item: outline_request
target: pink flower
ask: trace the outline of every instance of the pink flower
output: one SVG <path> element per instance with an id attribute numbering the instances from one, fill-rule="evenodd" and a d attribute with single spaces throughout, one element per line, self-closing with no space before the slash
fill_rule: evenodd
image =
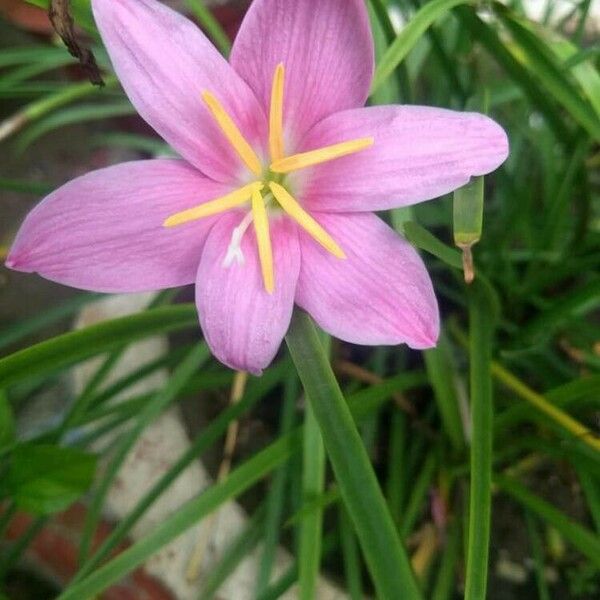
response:
<path id="1" fill-rule="evenodd" d="M 373 43 L 364 0 L 291 0 L 254 0 L 234 45 L 229 65 L 191 22 L 154 0 L 92 0 L 96 21 L 121 83 L 142 117 L 182 156 L 181 160 L 154 159 L 127 163 L 92 172 L 69 183 L 52 193 L 27 216 L 7 260 L 7 266 L 78 288 L 104 292 L 133 292 L 196 284 L 196 301 L 202 330 L 215 355 L 228 366 L 258 374 L 272 361 L 288 328 L 294 303 L 307 310 L 324 330 L 341 339 L 358 344 L 406 344 L 418 350 L 436 345 L 439 329 L 438 308 L 429 277 L 417 252 L 372 212 L 434 199 L 467 183 L 471 177 L 491 172 L 505 160 L 508 150 L 505 132 L 486 116 L 418 106 L 385 106 L 364 108 L 373 75 Z"/>

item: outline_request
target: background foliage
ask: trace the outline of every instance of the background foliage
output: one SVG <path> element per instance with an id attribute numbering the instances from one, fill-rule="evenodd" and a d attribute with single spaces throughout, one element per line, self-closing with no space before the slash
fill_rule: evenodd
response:
<path id="1" fill-rule="evenodd" d="M 462 0 L 370 0 L 369 7 L 376 35 L 378 62 L 371 103 L 413 103 L 487 111 L 508 130 L 512 156 L 498 172 L 445 199 L 384 216 L 424 253 L 440 299 L 445 327 L 439 348 L 421 354 L 402 348 L 355 348 L 332 341 L 330 355 L 339 389 L 311 323 L 298 314 L 288 342 L 308 397 L 307 410 L 297 410 L 300 385 L 286 349 L 262 379 L 251 379 L 240 402 L 224 409 L 193 441 L 191 448 L 95 553 L 89 547 L 109 488 L 140 432 L 168 407 L 187 397 L 227 396 L 233 376 L 211 358 L 204 343 L 183 343 L 130 377 L 106 388 L 104 381 L 128 344 L 148 336 L 197 329 L 194 307 L 163 294 L 143 313 L 54 337 L 47 333 L 97 296 L 83 294 L 19 321 L 0 324 L 0 534 L 18 509 L 37 515 L 28 532 L 0 554 L 0 576 L 10 572 L 43 522 L 84 494 L 90 507 L 80 553 L 80 572 L 59 598 L 78 599 L 101 592 L 186 529 L 255 485 L 264 486 L 265 498 L 244 533 L 210 576 L 204 598 L 212 596 L 250 549 L 262 541 L 262 561 L 256 583 L 256 598 L 276 598 L 298 581 L 299 598 L 312 598 L 318 572 L 325 567 L 342 579 L 352 599 L 378 592 L 391 599 L 398 581 L 410 598 L 600 598 L 600 412 L 600 326 L 595 312 L 600 304 L 600 151 L 599 23 L 590 17 L 591 0 L 574 1 L 559 19 L 555 0 L 546 1 L 541 21 L 529 20 L 520 1 L 475 3 Z M 131 150 L 147 156 L 170 152 L 156 137 L 122 130 L 116 118 L 135 113 L 111 74 L 85 0 L 78 0 L 73 6 L 78 23 L 88 31 L 97 60 L 107 72 L 103 90 L 71 77 L 65 69 L 75 63 L 60 43 L 31 39 L 28 45 L 5 44 L 0 48 L 1 150 L 26 163 L 33 145 L 52 131 L 100 120 L 103 128 L 88 143 L 105 148 Z M 229 424 L 269 404 L 272 442 L 250 458 L 237 462 L 229 476 L 193 500 L 124 553 L 108 558 L 139 518 L 191 461 L 221 441 Z M 65 398 L 63 414 L 32 437 L 18 436 L 24 406 L 82 361 L 98 354 L 106 358 L 81 395 Z M 172 372 L 167 384 L 149 395 L 112 403 L 112 397 L 164 366 Z M 353 465 L 344 465 L 344 455 L 359 456 L 363 443 L 374 466 L 385 504 L 373 476 L 373 493 L 352 481 Z M 61 181 L 12 180 L 0 174 L 0 190 L 36 199 Z M 188 0 L 187 7 L 226 54 L 228 38 L 199 0 Z M 275 546 L 283 539 L 296 550 L 294 567 L 278 581 L 271 577 Z M 108 467 L 94 477 L 96 459 L 88 447 L 120 426 L 120 434 L 105 454 Z M 512 563 L 523 565 L 528 576 L 519 584 L 501 579 L 495 569 L 508 547 Z M 481 239 L 473 249 L 476 277 L 472 285 L 465 284 L 461 251 Z M 336 438 L 335 424 L 342 413 L 363 439 Z M 397 554 L 385 564 L 377 536 L 398 540 Z M 390 531 L 371 528 L 373 513 Z M 316 373 L 325 388 L 310 387 Z M 19 276 L 7 274 L 7 287 Z M 19 225 L 11 221 L 7 236 Z"/>

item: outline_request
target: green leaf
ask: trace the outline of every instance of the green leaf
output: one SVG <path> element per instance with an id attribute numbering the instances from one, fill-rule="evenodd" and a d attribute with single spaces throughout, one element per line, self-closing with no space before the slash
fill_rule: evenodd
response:
<path id="1" fill-rule="evenodd" d="M 500 489 L 515 499 L 538 517 L 551 525 L 557 530 L 596 566 L 600 569 L 600 538 L 571 519 L 564 513 L 531 492 L 521 484 L 512 478 L 498 475 L 494 477 L 494 481 Z"/>
<path id="2" fill-rule="evenodd" d="M 448 437 L 455 452 L 460 451 L 464 446 L 464 439 L 463 426 L 461 418 L 457 393 L 457 377 L 452 359 L 452 348 L 446 336 L 441 334 L 437 347 L 426 351 L 423 354 L 430 382 L 434 391 L 434 395 L 445 432 Z"/>
<path id="3" fill-rule="evenodd" d="M 96 489 L 86 516 L 80 547 L 80 563 L 85 560 L 91 546 L 94 531 L 96 530 L 103 506 L 112 484 L 131 450 L 143 432 L 167 407 L 178 395 L 184 386 L 198 369 L 210 358 L 210 352 L 206 343 L 202 342 L 193 347 L 183 359 L 166 383 L 157 391 L 140 412 L 138 418 L 132 427 L 121 436 L 114 444 L 113 454 L 105 469 Z"/>
<path id="4" fill-rule="evenodd" d="M 16 447 L 12 454 L 8 473 L 0 484 L 13 499 L 19 508 L 31 512 L 41 515 L 49 514 L 63 510 L 69 506 L 86 492 L 92 483 L 96 465 L 96 456 L 77 449 L 50 445 L 23 444 Z"/>
<path id="5" fill-rule="evenodd" d="M 458 5 L 467 3 L 471 0 L 433 0 L 422 7 L 403 29 L 390 46 L 377 66 L 371 90 L 372 95 L 388 78 L 421 38 L 424 32 L 439 18 Z"/>
<path id="6" fill-rule="evenodd" d="M 471 470 L 469 514 L 469 528 L 466 571 L 465 600 L 479 600 L 486 597 L 490 533 L 493 420 L 493 404 L 491 362 L 493 330 L 493 301 L 486 286 L 477 281 L 469 290 L 470 379 L 470 389 L 472 432 L 470 459 Z"/>
<path id="7" fill-rule="evenodd" d="M 543 85 L 546 92 L 553 96 L 586 131 L 599 142 L 600 139 L 600 119 L 591 106 L 583 97 L 561 69 L 550 49 L 544 43 L 540 36 L 530 29 L 531 24 L 516 17 L 506 6 L 494 1 L 493 6 L 495 12 L 511 34 L 516 46 L 511 50 L 514 57 L 526 67 L 532 76 L 538 78 Z"/>
<path id="8" fill-rule="evenodd" d="M 224 502 L 242 492 L 283 462 L 300 449 L 302 436 L 301 428 L 283 436 L 235 470 L 225 481 L 212 487 L 195 499 L 188 502 L 147 536 L 132 547 L 93 573 L 87 572 L 84 579 L 76 581 L 60 596 L 60 600 L 74 600 L 98 593 L 122 577 Z M 131 513 L 114 532 L 98 552 L 98 556 L 102 557 L 114 547 L 116 540 L 132 526 L 143 512 L 157 499 L 161 491 L 173 481 L 178 473 L 217 439 L 225 430 L 229 422 L 240 415 L 243 409 L 247 409 L 251 398 L 247 397 L 239 404 L 231 407 L 221 415 L 180 459 L 170 472 L 166 473 L 139 503 Z M 354 419 L 363 418 L 376 410 L 392 392 L 410 389 L 424 384 L 423 373 L 409 373 L 389 380 L 377 386 L 374 394 L 367 390 L 349 397 L 349 407 Z M 287 578 L 284 587 L 292 584 L 298 574 L 290 572 L 291 582 Z M 257 382 L 265 381 L 272 373 L 272 369 Z M 288 364 L 284 362 L 281 366 L 285 371 Z M 95 555 L 88 564 L 95 564 Z M 269 590 L 264 596 L 272 597 Z M 365 506 L 364 510 L 368 512 L 370 507 Z M 87 571 L 87 563 L 82 570 Z"/>
<path id="9" fill-rule="evenodd" d="M 43 135 L 61 127 L 74 124 L 131 115 L 135 114 L 135 110 L 129 101 L 119 101 L 111 104 L 84 104 L 73 106 L 51 114 L 30 127 L 19 139 L 17 143 L 17 151 L 22 153 L 35 141 Z"/>
<path id="10" fill-rule="evenodd" d="M 0 451 L 13 443 L 15 439 L 15 423 L 12 408 L 5 394 L 4 390 L 0 390 Z"/>
<path id="11" fill-rule="evenodd" d="M 283 437 L 230 473 L 229 477 L 219 484 L 214 485 L 182 506 L 169 517 L 163 521 L 148 535 L 95 571 L 84 579 L 69 586 L 56 600 L 79 600 L 98 594 L 153 555 L 157 550 L 173 540 L 229 499 L 241 493 L 261 479 L 275 467 L 280 464 L 300 447 L 300 431 Z"/>
<path id="12" fill-rule="evenodd" d="M 249 411 L 257 402 L 271 391 L 280 381 L 284 373 L 289 370 L 289 363 L 285 361 L 267 371 L 261 378 L 250 381 L 243 398 L 240 402 L 231 405 L 214 419 L 202 431 L 172 466 L 151 488 L 138 502 L 125 518 L 120 521 L 111 533 L 102 543 L 91 558 L 85 563 L 77 574 L 74 581 L 78 581 L 89 574 L 102 563 L 128 534 L 141 517 L 158 499 L 165 490 L 169 488 L 181 473 L 218 441 L 225 432 L 230 423 Z"/>
<path id="13" fill-rule="evenodd" d="M 199 600 L 212 600 L 215 596 L 219 589 L 225 582 L 235 571 L 239 565 L 243 562 L 259 543 L 261 539 L 264 514 L 264 506 L 260 506 L 254 513 L 242 531 L 228 545 L 223 551 L 223 553 L 216 565 L 211 565 L 210 573 L 207 574 L 202 583 L 202 589 Z"/>
<path id="14" fill-rule="evenodd" d="M 417 223 L 412 221 L 408 221 L 403 224 L 404 233 L 407 240 L 416 247 L 429 253 L 438 258 L 451 267 L 463 270 L 463 265 L 461 256 L 459 252 L 445 244 L 432 234 Z"/>
<path id="15" fill-rule="evenodd" d="M 299 599 L 304 600 L 311 600 L 315 597 L 321 559 L 321 548 L 323 513 L 322 508 L 316 508 L 303 516 L 300 527 L 299 558 Z M 323 494 L 325 479 L 325 451 L 319 427 L 310 405 L 306 405 L 305 414 L 303 448 L 302 481 L 303 503 L 310 503 Z"/>
<path id="16" fill-rule="evenodd" d="M 40 343 L 0 359 L 0 387 L 4 387 L 32 377 L 53 372 L 71 365 L 77 362 L 119 347 L 125 344 L 154 335 L 188 328 L 197 324 L 196 306 L 190 304 L 164 307 L 150 310 L 134 315 L 100 323 L 80 330 L 68 333 Z"/>
<path id="17" fill-rule="evenodd" d="M 263 549 L 256 581 L 256 596 L 259 597 L 268 587 L 279 543 L 282 518 L 285 507 L 287 483 L 290 475 L 291 465 L 285 464 L 278 468 L 273 477 L 266 503 L 266 512 L 263 539 Z M 279 435 L 285 435 L 291 431 L 295 420 L 295 406 L 299 393 L 299 381 L 293 372 L 285 381 L 283 404 L 281 410 Z"/>
<path id="18" fill-rule="evenodd" d="M 33 317 L 29 317 L 13 323 L 6 327 L 4 327 L 0 333 L 0 350 L 9 345 L 17 343 L 27 336 L 31 335 L 56 322 L 71 316 L 77 312 L 85 305 L 100 298 L 100 294 L 81 294 L 70 300 L 62 302 L 56 306 L 48 309 Z"/>
<path id="19" fill-rule="evenodd" d="M 203 0 L 183 0 L 189 8 L 223 55 L 227 57 L 231 49 L 231 41 L 219 22 L 205 5 Z"/>
<path id="20" fill-rule="evenodd" d="M 409 600 L 422 598 L 406 552 L 399 538 L 367 454 L 341 391 L 332 371 L 314 326 L 308 315 L 296 309 L 286 340 L 316 419 L 319 424 L 329 459 L 332 466 L 345 504 L 352 520 L 379 597 L 385 599 L 405 598 Z"/>

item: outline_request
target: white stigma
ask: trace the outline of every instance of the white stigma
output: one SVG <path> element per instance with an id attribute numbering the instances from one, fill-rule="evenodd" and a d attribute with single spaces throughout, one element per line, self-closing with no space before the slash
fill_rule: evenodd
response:
<path id="1" fill-rule="evenodd" d="M 230 243 L 225 257 L 223 263 L 223 268 L 229 268 L 234 262 L 239 265 L 244 265 L 245 259 L 241 246 L 242 239 L 248 228 L 253 223 L 253 214 L 250 210 L 240 224 L 233 230 Z"/>

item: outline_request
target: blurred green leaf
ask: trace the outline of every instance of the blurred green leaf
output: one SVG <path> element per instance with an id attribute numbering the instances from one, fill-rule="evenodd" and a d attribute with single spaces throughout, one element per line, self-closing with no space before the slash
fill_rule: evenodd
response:
<path id="1" fill-rule="evenodd" d="M 371 574 L 379 594 L 383 598 L 396 598 L 403 597 L 411 600 L 421 598 L 421 593 L 417 584 L 405 549 L 399 538 L 384 500 L 382 493 L 346 402 L 331 369 L 315 328 L 308 315 L 296 310 L 286 340 L 293 360 L 320 428 L 324 443 L 340 489 L 341 494 L 357 533 Z"/>
<path id="2" fill-rule="evenodd" d="M 469 507 L 468 538 L 465 593 L 465 600 L 477 600 L 487 597 L 487 587 L 491 524 L 491 496 L 493 421 L 493 392 L 491 366 L 492 362 L 492 348 L 495 325 L 493 316 L 494 312 L 493 306 L 495 301 L 488 289 L 480 280 L 469 288 L 469 321 L 470 389 L 472 436 L 470 454 L 471 474 L 469 492 Z"/>
<path id="3" fill-rule="evenodd" d="M 65 126 L 112 118 L 132 115 L 136 114 L 135 110 L 129 101 L 119 101 L 114 103 L 102 104 L 79 104 L 50 114 L 33 125 L 28 128 L 20 137 L 16 145 L 18 152 L 23 152 L 35 141 L 42 136 L 52 131 Z"/>
<path id="4" fill-rule="evenodd" d="M 37 375 L 46 374 L 59 370 L 80 361 L 137 340 L 154 335 L 183 329 L 197 325 L 197 313 L 194 305 L 178 305 L 148 310 L 138 314 L 100 323 L 83 329 L 65 334 L 29 347 L 6 357 L 0 360 L 0 387 L 4 387 Z"/>
<path id="5" fill-rule="evenodd" d="M 538 517 L 554 527 L 595 565 L 600 569 L 600 538 L 568 517 L 565 513 L 538 497 L 513 478 L 498 475 L 494 477 L 494 481 L 502 491 L 510 495 Z"/>
<path id="6" fill-rule="evenodd" d="M 412 221 L 408 221 L 403 224 L 403 228 L 405 236 L 409 242 L 418 248 L 427 252 L 438 258 L 447 265 L 461 270 L 463 266 L 461 256 L 459 252 L 445 244 L 417 223 Z"/>
<path id="7" fill-rule="evenodd" d="M 423 34 L 436 20 L 444 15 L 451 9 L 461 4 L 467 3 L 471 0 L 433 0 L 424 5 L 413 17 L 398 35 L 378 64 L 376 70 L 371 90 L 371 95 L 380 87 L 417 43 Z"/>
<path id="8" fill-rule="evenodd" d="M 584 99 L 559 66 L 558 61 L 554 60 L 550 49 L 544 44 L 543 40 L 530 29 L 532 24 L 517 17 L 506 7 L 495 1 L 493 5 L 495 12 L 511 34 L 517 45 L 517 48 L 510 48 L 515 58 L 525 66 L 533 77 L 537 78 L 542 82 L 547 93 L 551 94 L 591 136 L 600 142 L 600 119 L 588 102 Z"/>
<path id="9" fill-rule="evenodd" d="M 96 464 L 96 456 L 77 449 L 51 445 L 37 445 L 28 443 L 17 446 L 12 453 L 8 472 L 0 484 L 6 496 L 11 497 L 19 508 L 40 515 L 49 514 L 63 510 L 69 506 L 88 490 L 93 480 Z"/>
<path id="10" fill-rule="evenodd" d="M 5 394 L 4 390 L 0 390 L 0 451 L 13 443 L 15 439 L 15 423 L 12 408 Z"/>

